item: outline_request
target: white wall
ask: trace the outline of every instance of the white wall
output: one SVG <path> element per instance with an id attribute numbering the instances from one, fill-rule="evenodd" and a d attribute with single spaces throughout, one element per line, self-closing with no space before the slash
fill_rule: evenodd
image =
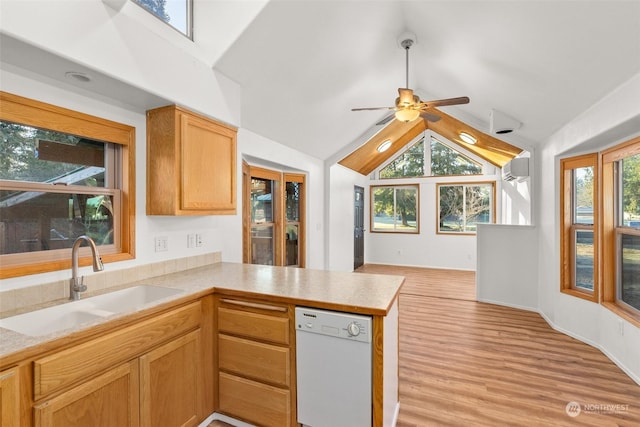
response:
<path id="1" fill-rule="evenodd" d="M 537 183 L 537 198 L 540 202 L 539 207 L 538 267 L 539 275 L 539 311 L 555 328 L 601 349 L 636 381 L 640 384 L 640 328 L 620 318 L 601 305 L 560 293 L 559 194 L 559 159 L 569 153 L 600 151 L 606 147 L 628 140 L 640 133 L 640 73 L 608 95 L 590 109 L 563 127 L 546 142 L 541 152 L 539 179 Z M 505 264 L 511 263 L 511 259 L 505 259 Z"/>
<path id="2" fill-rule="evenodd" d="M 466 270 L 475 270 L 477 253 L 476 246 L 476 235 L 437 234 L 437 203 L 436 184 L 444 182 L 471 182 L 478 181 L 477 177 L 458 176 L 454 178 L 448 177 L 435 177 L 412 179 L 379 180 L 369 181 L 369 185 L 398 185 L 419 183 L 420 187 L 419 202 L 420 234 L 376 233 L 367 232 L 365 238 L 365 261 L 369 263 L 390 264 L 434 268 L 440 268 Z M 496 203 L 497 211 L 496 218 L 500 218 L 501 180 L 499 176 L 482 176 L 482 181 L 496 181 Z M 365 219 L 369 218 L 370 201 L 365 207 Z M 370 231 L 370 224 L 366 224 L 366 228 Z"/>
<path id="3" fill-rule="evenodd" d="M 353 271 L 354 261 L 354 186 L 359 186 L 365 188 L 364 202 L 366 211 L 369 200 L 369 196 L 366 177 L 338 164 L 334 164 L 328 168 L 328 204 L 327 215 L 328 219 L 327 244 L 327 269 L 337 271 Z M 369 234 L 365 233 L 365 245 Z M 365 259 L 367 255 L 367 250 L 365 246 Z M 365 230 L 369 227 L 365 224 Z"/>
<path id="4" fill-rule="evenodd" d="M 478 226 L 477 240 L 477 249 L 476 292 L 478 301 L 499 304 L 522 309 L 537 311 L 538 303 L 538 258 L 537 231 L 535 227 L 531 226 L 488 224 L 482 224 Z"/>
<path id="5" fill-rule="evenodd" d="M 307 197 L 307 267 L 324 269 L 324 217 L 323 162 L 298 152 L 292 149 L 242 129 L 238 133 L 237 197 L 238 215 L 184 217 L 146 216 L 146 120 L 144 111 L 134 111 L 76 93 L 71 86 L 66 87 L 58 82 L 5 64 L 0 64 L 0 90 L 130 125 L 136 127 L 136 256 L 135 260 L 107 264 L 105 269 L 120 269 L 170 259 L 211 252 L 221 252 L 223 261 L 242 262 L 241 181 L 241 157 L 246 154 L 282 164 L 308 173 L 307 188 L 311 197 Z M 69 271 L 54 272 L 2 280 L 3 289 L 34 285 L 69 277 Z M 187 234 L 197 232 L 203 234 L 204 247 L 186 249 Z M 155 236 L 168 236 L 169 250 L 165 252 L 154 252 L 154 240 Z M 226 90 L 233 92 L 238 90 L 232 87 Z M 86 274 L 92 274 L 88 269 Z"/>

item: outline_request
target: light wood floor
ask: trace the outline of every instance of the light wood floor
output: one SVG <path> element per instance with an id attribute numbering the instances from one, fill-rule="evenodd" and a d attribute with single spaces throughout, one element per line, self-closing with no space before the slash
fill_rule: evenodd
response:
<path id="1" fill-rule="evenodd" d="M 640 387 L 598 350 L 554 330 L 536 313 L 476 302 L 474 272 L 424 269 L 373 265 L 365 265 L 357 271 L 405 275 L 406 280 L 400 295 L 400 410 L 398 427 L 439 426 L 640 426 Z M 574 418 L 567 415 L 566 408 L 570 401 L 581 404 L 581 413 Z"/>

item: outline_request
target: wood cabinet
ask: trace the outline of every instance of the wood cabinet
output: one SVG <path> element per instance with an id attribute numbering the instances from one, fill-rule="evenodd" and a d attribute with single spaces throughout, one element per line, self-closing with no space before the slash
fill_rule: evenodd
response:
<path id="1" fill-rule="evenodd" d="M 147 111 L 147 215 L 193 215 L 236 214 L 236 129 L 176 106 L 168 106 Z"/>
<path id="2" fill-rule="evenodd" d="M 15 427 L 19 426 L 19 410 L 19 392 L 18 369 L 15 367 L 0 372 L 0 426 L 5 427 Z"/>
<path id="3" fill-rule="evenodd" d="M 51 427 L 55 426 L 74 427 L 96 426 L 115 427 L 139 427 L 138 396 L 138 361 L 134 360 L 112 369 L 94 378 L 89 379 L 65 392 L 34 406 L 35 427 Z"/>
<path id="4" fill-rule="evenodd" d="M 213 295 L 207 296 L 162 309 L 132 321 L 119 321 L 116 328 L 102 327 L 95 335 L 90 331 L 78 338 L 60 340 L 60 344 L 20 362 L 18 366 L 0 373 L 1 411 L 2 426 L 70 427 L 91 426 L 115 427 L 196 426 L 214 411 Z"/>
<path id="5" fill-rule="evenodd" d="M 217 300 L 217 310 L 218 388 L 219 412 L 261 426 L 284 426 L 297 425 L 295 386 L 295 350 L 293 346 L 294 327 L 293 320 L 294 310 L 293 306 L 219 296 Z"/>

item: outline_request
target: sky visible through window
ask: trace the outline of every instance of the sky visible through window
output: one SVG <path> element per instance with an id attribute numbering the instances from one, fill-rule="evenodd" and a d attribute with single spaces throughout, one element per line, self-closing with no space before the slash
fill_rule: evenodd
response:
<path id="1" fill-rule="evenodd" d="M 183 33 L 187 35 L 187 31 L 186 27 L 187 23 L 187 18 L 186 14 L 187 10 L 187 0 L 167 0 L 166 3 L 165 9 L 170 19 L 169 23 L 174 27 Z"/>

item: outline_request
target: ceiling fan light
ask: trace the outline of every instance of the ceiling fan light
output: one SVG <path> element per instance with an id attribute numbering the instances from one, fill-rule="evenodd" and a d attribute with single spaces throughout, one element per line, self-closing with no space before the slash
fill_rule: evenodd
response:
<path id="1" fill-rule="evenodd" d="M 472 135 L 466 132 L 460 132 L 459 135 L 462 141 L 468 144 L 473 145 L 477 142 L 477 139 Z"/>
<path id="2" fill-rule="evenodd" d="M 381 153 L 389 149 L 392 144 L 392 141 L 390 140 L 386 140 L 380 144 L 377 148 L 377 151 Z"/>
<path id="3" fill-rule="evenodd" d="M 395 112 L 395 118 L 400 121 L 403 122 L 410 122 L 415 120 L 419 118 L 420 116 L 420 112 L 419 110 L 411 109 L 401 109 Z"/>

